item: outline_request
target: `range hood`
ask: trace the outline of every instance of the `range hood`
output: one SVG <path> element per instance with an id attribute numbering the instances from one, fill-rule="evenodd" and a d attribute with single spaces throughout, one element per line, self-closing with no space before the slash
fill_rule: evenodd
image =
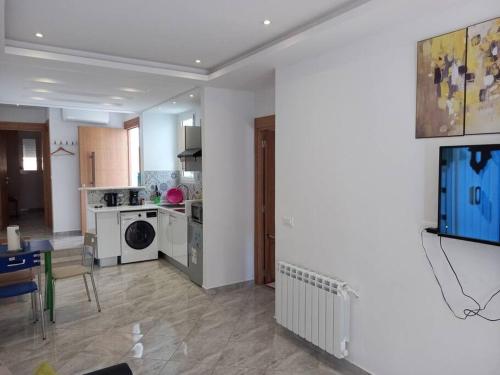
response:
<path id="1" fill-rule="evenodd" d="M 181 162 L 184 171 L 201 171 L 201 159 L 202 155 L 201 140 L 201 127 L 195 126 L 190 126 L 188 127 L 184 127 L 185 135 L 185 150 L 177 155 Z"/>
<path id="2" fill-rule="evenodd" d="M 187 149 L 177 155 L 179 159 L 188 158 L 197 158 L 202 156 L 202 149 L 200 148 L 190 148 L 192 149 Z"/>

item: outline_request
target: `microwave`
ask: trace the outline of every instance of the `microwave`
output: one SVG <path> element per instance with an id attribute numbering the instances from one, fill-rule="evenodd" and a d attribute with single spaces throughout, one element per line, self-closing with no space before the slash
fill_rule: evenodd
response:
<path id="1" fill-rule="evenodd" d="M 196 222 L 201 223 L 199 224 L 203 223 L 203 206 L 202 202 L 195 202 L 191 204 L 191 219 Z"/>

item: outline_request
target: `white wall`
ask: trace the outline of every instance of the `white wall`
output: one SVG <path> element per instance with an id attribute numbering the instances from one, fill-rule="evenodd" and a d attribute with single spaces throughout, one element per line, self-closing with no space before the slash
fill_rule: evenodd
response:
<path id="1" fill-rule="evenodd" d="M 254 226 L 253 207 L 254 184 L 253 145 L 254 93 L 224 89 L 206 88 L 203 93 L 202 107 L 204 112 L 202 129 L 203 147 L 203 166 L 204 226 L 204 288 L 212 288 L 253 279 L 253 246 Z"/>
<path id="2" fill-rule="evenodd" d="M 52 178 L 53 229 L 54 232 L 63 232 L 67 231 L 80 230 L 80 194 L 78 190 L 80 184 L 78 147 L 64 146 L 77 154 L 74 156 L 57 156 L 51 158 Z M 94 124 L 83 124 L 79 122 L 70 122 L 62 120 L 62 113 L 61 109 L 49 108 L 49 126 L 51 146 L 52 151 L 58 147 L 53 143 L 78 141 L 78 126 L 99 126 Z M 118 113 L 110 113 L 110 124 L 105 127 L 112 127 L 119 128 L 123 127 L 123 115 Z"/>
<path id="3" fill-rule="evenodd" d="M 47 109 L 42 107 L 28 107 L 24 106 L 4 105 L 0 105 L 0 121 L 10 122 L 45 123 L 47 120 Z"/>
<path id="4" fill-rule="evenodd" d="M 177 170 L 177 124 L 175 115 L 155 112 L 154 109 L 141 114 L 141 155 L 142 171 Z"/>
<path id="5" fill-rule="evenodd" d="M 375 374 L 383 375 L 442 374 L 498 374 L 500 370 L 500 324 L 471 318 L 464 322 L 454 318 L 446 307 L 424 256 L 420 241 L 420 230 L 425 223 L 435 223 L 437 214 L 438 146 L 447 144 L 500 143 L 500 135 L 420 140 L 415 140 L 416 42 L 426 37 L 443 33 L 500 14 L 500 3 L 496 1 L 462 1 L 454 1 L 448 15 L 425 6 L 418 15 L 388 23 L 384 30 L 330 51 L 328 55 L 276 70 L 276 212 L 277 258 L 345 279 L 360 291 L 361 298 L 353 303 L 351 340 L 349 360 Z M 465 289 L 484 302 L 488 295 L 500 287 L 500 248 L 451 240 L 444 240 L 444 246 L 464 283 Z M 472 307 L 464 298 L 460 298 L 458 288 L 443 260 L 434 237 L 426 235 L 426 245 L 454 306 Z M 500 300 L 491 304 L 491 316 L 500 317 Z M 281 222 L 284 216 L 295 217 L 295 228 L 287 227 Z M 352 16 L 349 21 L 363 25 L 357 16 Z M 391 1 L 386 1 L 386 9 L 391 9 Z"/>
<path id="6" fill-rule="evenodd" d="M 274 83 L 268 87 L 260 89 L 255 92 L 255 117 L 257 118 L 275 114 L 275 87 Z"/>

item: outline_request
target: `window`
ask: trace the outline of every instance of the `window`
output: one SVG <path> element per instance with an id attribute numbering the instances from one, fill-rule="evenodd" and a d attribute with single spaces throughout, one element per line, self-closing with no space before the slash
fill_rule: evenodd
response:
<path id="1" fill-rule="evenodd" d="M 35 138 L 22 138 L 22 171 L 38 171 L 37 147 L 37 143 Z"/>
<path id="2" fill-rule="evenodd" d="M 129 164 L 129 182 L 130 186 L 139 186 L 140 176 L 140 141 L 139 120 L 137 117 L 132 125 L 133 126 L 126 126 L 128 138 Z"/>
<path id="3" fill-rule="evenodd" d="M 181 180 L 190 182 L 190 181 L 194 180 L 194 172 L 190 171 L 182 171 Z M 194 126 L 194 113 L 191 117 L 184 119 L 181 122 L 182 128 L 190 126 Z"/>

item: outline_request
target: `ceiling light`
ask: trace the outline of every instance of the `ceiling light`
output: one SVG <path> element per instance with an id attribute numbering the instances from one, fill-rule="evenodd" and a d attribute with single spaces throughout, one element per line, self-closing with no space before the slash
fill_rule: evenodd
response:
<path id="1" fill-rule="evenodd" d="M 38 38 L 43 38 L 44 36 L 42 33 L 38 32 L 34 34 L 36 35 L 35 36 Z"/>
<path id="2" fill-rule="evenodd" d="M 196 59 L 195 62 L 196 64 L 200 64 L 201 62 L 201 60 L 200 59 Z"/>
<path id="3" fill-rule="evenodd" d="M 44 100 L 46 99 L 42 97 L 41 97 L 31 97 L 31 99 L 36 100 L 41 100 L 39 101 Z"/>
<path id="4" fill-rule="evenodd" d="M 36 78 L 32 80 L 34 81 L 34 82 L 50 84 L 56 84 L 61 82 L 48 78 Z"/>
<path id="5" fill-rule="evenodd" d="M 189 96 L 190 98 L 194 98 L 195 95 L 194 94 L 190 94 Z"/>
<path id="6" fill-rule="evenodd" d="M 120 88 L 120 90 L 125 92 L 136 93 L 143 92 L 143 91 L 138 89 L 126 87 L 122 88 Z"/>
<path id="7" fill-rule="evenodd" d="M 36 88 L 32 90 L 33 92 L 40 93 L 49 93 L 52 92 L 46 89 L 40 88 Z"/>
<path id="8" fill-rule="evenodd" d="M 269 19 L 265 19 L 263 22 L 264 26 L 265 24 L 266 26 L 271 24 L 271 21 Z"/>
<path id="9" fill-rule="evenodd" d="M 124 98 L 119 96 L 111 96 L 110 99 L 115 100 L 124 100 Z"/>
<path id="10" fill-rule="evenodd" d="M 176 104 L 178 102 L 174 101 L 173 100 L 172 104 Z"/>
<path id="11" fill-rule="evenodd" d="M 102 105 L 107 106 L 111 106 L 114 104 L 110 103 L 102 103 Z"/>

